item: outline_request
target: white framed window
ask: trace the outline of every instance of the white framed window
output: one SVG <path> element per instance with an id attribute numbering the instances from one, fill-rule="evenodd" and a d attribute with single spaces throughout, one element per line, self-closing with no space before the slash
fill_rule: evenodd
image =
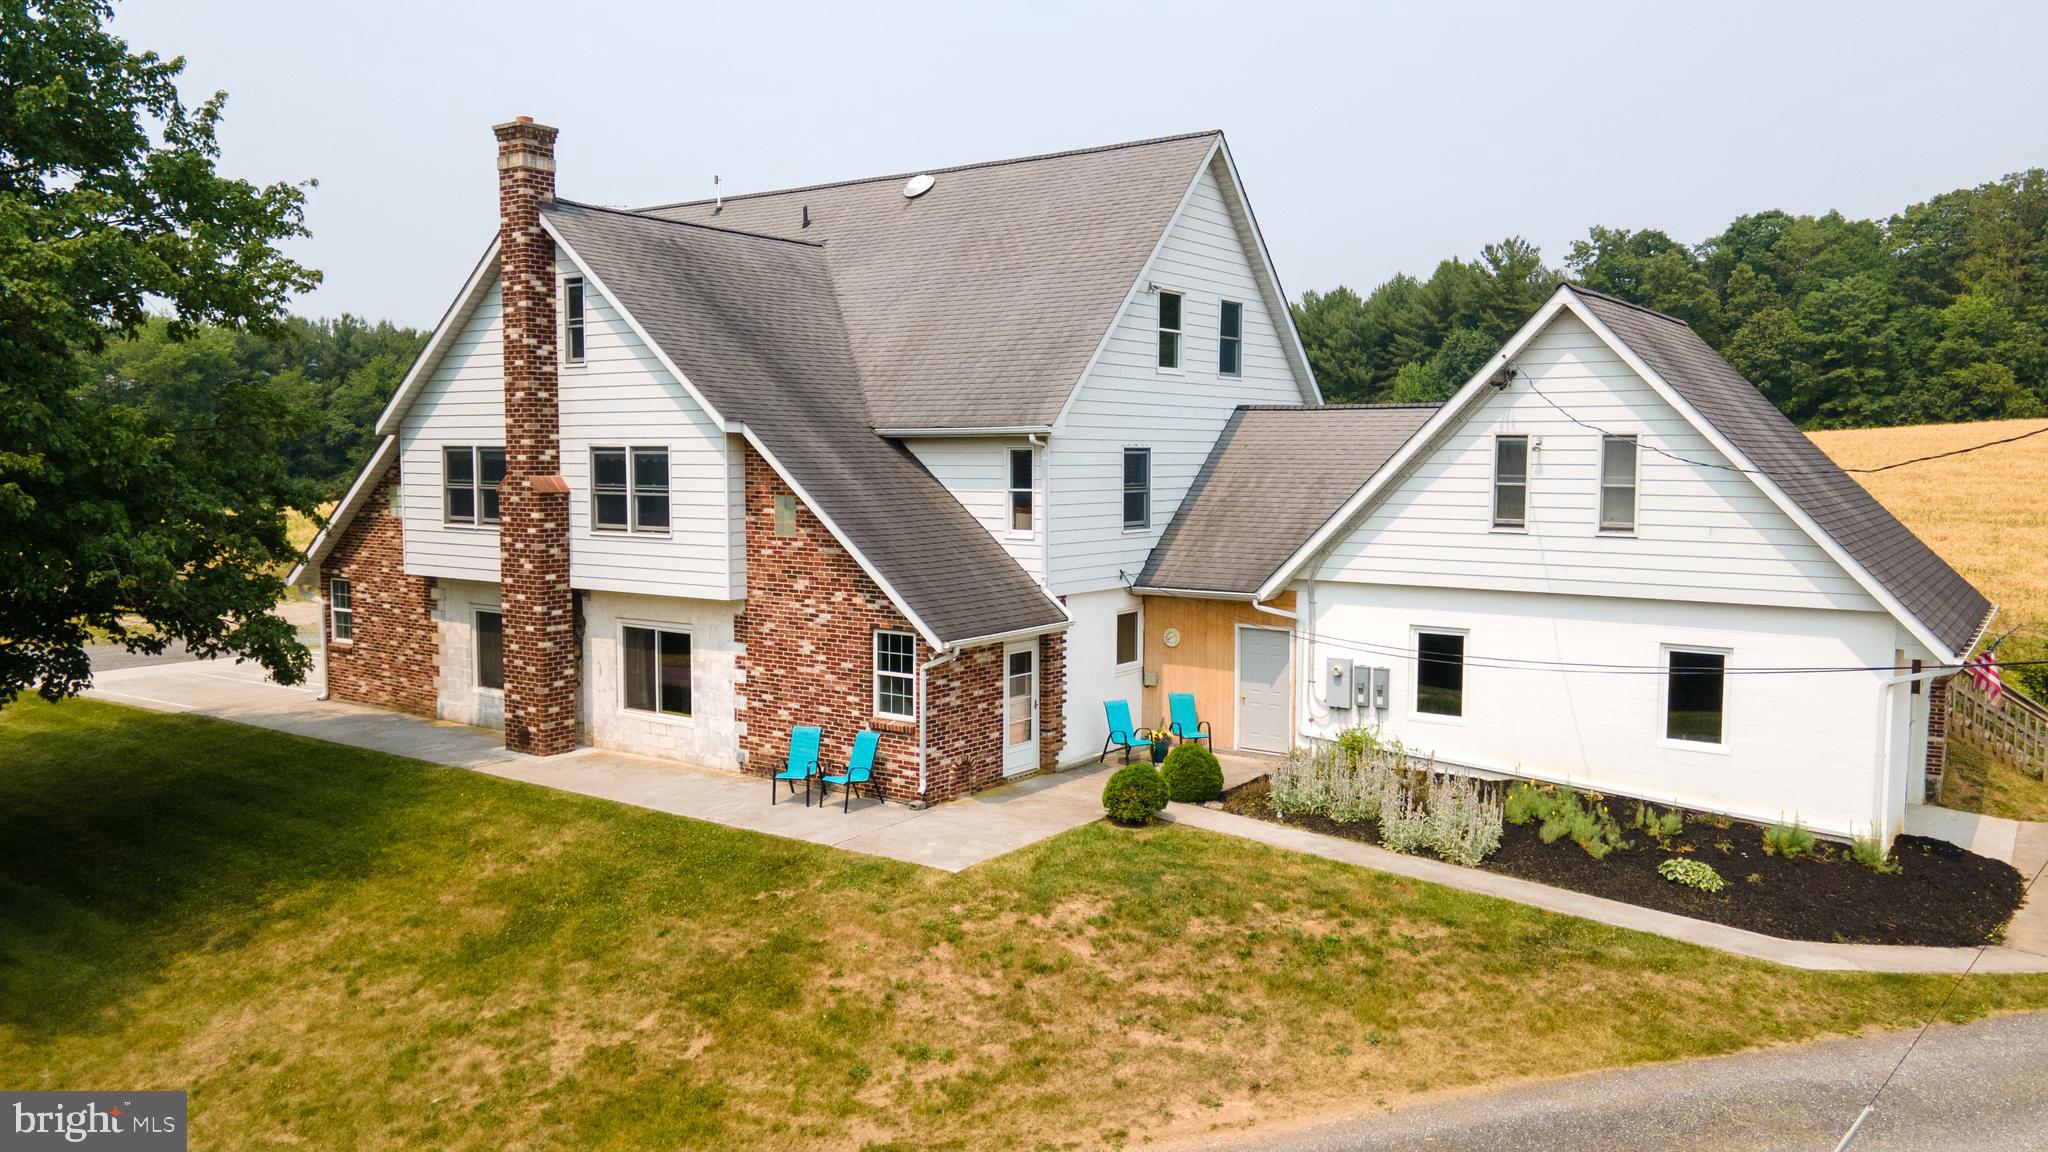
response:
<path id="1" fill-rule="evenodd" d="M 1148 529 L 1150 522 L 1150 447 L 1124 447 L 1123 452 L 1122 486 L 1123 502 L 1122 516 L 1124 531 L 1138 531 Z"/>
<path id="2" fill-rule="evenodd" d="M 693 683 L 690 634 L 683 630 L 636 625 L 621 625 L 622 676 L 622 705 L 627 710 L 683 718 L 691 716 Z"/>
<path id="3" fill-rule="evenodd" d="M 345 644 L 352 642 L 352 590 L 349 578 L 335 577 L 329 580 L 329 601 L 330 631 L 333 642 Z"/>
<path id="4" fill-rule="evenodd" d="M 620 447 L 592 447 L 592 525 L 602 531 L 667 532 L 670 526 L 669 456 L 667 447 Z"/>
<path id="5" fill-rule="evenodd" d="M 500 523 L 500 490 L 506 466 L 505 448 L 497 446 L 443 446 L 444 483 L 444 523 L 460 525 L 494 525 Z"/>
<path id="6" fill-rule="evenodd" d="M 1421 715 L 1459 718 L 1463 716 L 1466 633 L 1459 631 L 1417 629 L 1414 634 L 1417 657 L 1415 679 L 1416 686 L 1415 711 Z"/>
<path id="7" fill-rule="evenodd" d="M 564 317 L 563 359 L 566 364 L 574 365 L 584 363 L 586 351 L 585 310 L 585 281 L 580 277 L 570 277 L 564 280 L 562 293 Z"/>
<path id="8" fill-rule="evenodd" d="M 1181 367 L 1183 297 L 1180 293 L 1161 291 L 1159 295 L 1158 314 L 1158 368 L 1178 371 Z"/>
<path id="9" fill-rule="evenodd" d="M 1494 443 L 1493 526 L 1497 528 L 1525 529 L 1527 521 L 1529 436 L 1525 435 L 1496 435 Z"/>
<path id="10" fill-rule="evenodd" d="M 1141 612 L 1139 608 L 1117 613 L 1115 621 L 1115 665 L 1120 668 L 1134 667 L 1140 663 L 1142 654 Z"/>
<path id="11" fill-rule="evenodd" d="M 1034 495 L 1034 452 L 1028 448 L 1013 448 L 1008 451 L 1009 530 L 1014 533 L 1027 534 L 1033 531 Z"/>
<path id="12" fill-rule="evenodd" d="M 1725 678 L 1727 651 L 1710 649 L 1665 648 L 1668 669 L 1664 736 L 1667 741 L 1716 746 L 1723 745 L 1725 714 Z"/>
<path id="13" fill-rule="evenodd" d="M 476 686 L 483 690 L 502 691 L 504 687 L 504 670 L 503 615 L 499 609 L 479 609 L 474 614 Z"/>
<path id="14" fill-rule="evenodd" d="M 1632 532 L 1636 527 L 1639 448 L 1635 435 L 1604 435 L 1602 441 L 1602 454 L 1599 514 L 1599 529 L 1608 532 Z"/>
<path id="15" fill-rule="evenodd" d="M 916 644 L 914 634 L 908 632 L 877 630 L 873 635 L 874 671 L 874 708 L 876 715 L 889 718 L 911 720 L 916 719 L 915 706 L 916 677 L 915 662 Z"/>
<path id="16" fill-rule="evenodd" d="M 1221 304 L 1218 355 L 1218 374 L 1226 376 L 1241 376 L 1242 306 L 1239 302 L 1225 300 Z"/>

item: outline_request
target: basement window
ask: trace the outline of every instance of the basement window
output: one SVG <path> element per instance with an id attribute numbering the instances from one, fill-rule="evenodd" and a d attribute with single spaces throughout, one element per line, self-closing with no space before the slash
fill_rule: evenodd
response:
<path id="1" fill-rule="evenodd" d="M 1528 461 L 1529 436 L 1524 435 L 1497 435 L 1494 447 L 1494 482 L 1493 527 L 1523 529 L 1527 523 Z"/>
<path id="2" fill-rule="evenodd" d="M 352 643 L 352 591 L 349 579 L 337 577 L 330 580 L 329 589 L 330 632 L 334 643 Z"/>
<path id="3" fill-rule="evenodd" d="M 911 632 L 877 631 L 874 635 L 874 665 L 875 711 L 878 716 L 897 719 L 915 720 L 915 637 Z"/>
<path id="4" fill-rule="evenodd" d="M 1158 319 L 1158 367 L 1162 369 L 1178 370 L 1181 366 L 1182 314 L 1183 298 L 1181 294 L 1161 291 L 1159 295 Z"/>
<path id="5" fill-rule="evenodd" d="M 1667 650 L 1669 669 L 1667 695 L 1666 738 L 1675 741 L 1719 745 L 1723 741 L 1725 667 L 1726 654 L 1722 652 Z"/>
<path id="6" fill-rule="evenodd" d="M 1242 304 L 1232 301 L 1222 301 L 1219 338 L 1218 373 L 1225 376 L 1241 376 Z"/>
<path id="7" fill-rule="evenodd" d="M 1008 453 L 1009 529 L 1015 533 L 1030 533 L 1033 529 L 1033 483 L 1034 461 L 1032 449 L 1010 449 Z"/>
<path id="8" fill-rule="evenodd" d="M 666 447 L 597 447 L 592 449 L 592 524 L 598 530 L 612 531 L 666 532 L 670 527 L 669 453 Z"/>
<path id="9" fill-rule="evenodd" d="M 476 666 L 476 684 L 481 689 L 502 691 L 504 687 L 503 615 L 498 610 L 478 610 L 475 614 Z"/>
<path id="10" fill-rule="evenodd" d="M 568 364 L 581 364 L 585 358 L 585 281 L 580 277 L 572 277 L 564 280 L 563 291 L 564 323 L 564 361 Z"/>
<path id="11" fill-rule="evenodd" d="M 622 630 L 624 705 L 627 709 L 679 717 L 690 717 L 692 705 L 691 638 L 688 632 L 625 625 Z"/>

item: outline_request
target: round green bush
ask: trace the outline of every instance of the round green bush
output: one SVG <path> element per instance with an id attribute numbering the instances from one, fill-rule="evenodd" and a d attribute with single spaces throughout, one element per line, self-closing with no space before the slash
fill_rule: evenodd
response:
<path id="1" fill-rule="evenodd" d="M 1201 744 L 1185 742 L 1175 747 L 1167 756 L 1161 771 L 1169 796 L 1174 802 L 1201 803 L 1221 798 L 1224 782 L 1221 766 L 1214 754 Z"/>
<path id="2" fill-rule="evenodd" d="M 1112 822 L 1129 825 L 1140 825 L 1148 822 L 1153 815 L 1164 808 L 1168 798 L 1166 786 L 1158 771 L 1146 764 L 1133 764 L 1121 768 L 1113 774 L 1104 789 L 1103 802 L 1109 818 Z"/>

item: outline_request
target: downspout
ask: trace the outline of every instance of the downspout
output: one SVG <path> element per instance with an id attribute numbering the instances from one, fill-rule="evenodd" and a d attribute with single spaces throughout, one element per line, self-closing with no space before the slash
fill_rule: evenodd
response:
<path id="1" fill-rule="evenodd" d="M 1049 456 L 1049 434 L 1043 440 L 1040 433 L 1029 433 L 1026 438 L 1036 449 L 1044 449 L 1047 458 L 1042 469 L 1045 477 L 1042 504 L 1041 525 L 1041 585 L 1050 596 L 1050 581 L 1051 535 L 1052 519 L 1050 515 L 1051 475 Z"/>
<path id="2" fill-rule="evenodd" d="M 316 603 L 320 605 L 321 615 L 319 627 L 319 654 L 321 669 L 321 686 L 316 701 L 327 701 L 330 697 L 331 670 L 328 659 L 328 629 L 331 618 L 327 598 L 321 591 L 325 583 L 319 579 L 319 572 L 316 567 L 315 572 L 316 579 L 314 591 Z"/>
<path id="3" fill-rule="evenodd" d="M 928 675 L 931 669 L 951 661 L 957 657 L 959 650 L 949 648 L 919 666 L 917 683 L 918 767 L 917 797 L 910 806 L 914 809 L 922 809 L 928 805 L 925 799 L 928 785 L 927 717 Z"/>

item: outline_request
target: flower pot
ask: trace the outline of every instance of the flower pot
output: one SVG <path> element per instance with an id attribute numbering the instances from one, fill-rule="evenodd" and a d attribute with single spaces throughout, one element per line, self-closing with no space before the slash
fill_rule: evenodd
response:
<path id="1" fill-rule="evenodd" d="M 1167 755 L 1170 736 L 1156 735 L 1152 738 L 1151 755 L 1152 763 L 1157 766 L 1163 763 Z"/>

